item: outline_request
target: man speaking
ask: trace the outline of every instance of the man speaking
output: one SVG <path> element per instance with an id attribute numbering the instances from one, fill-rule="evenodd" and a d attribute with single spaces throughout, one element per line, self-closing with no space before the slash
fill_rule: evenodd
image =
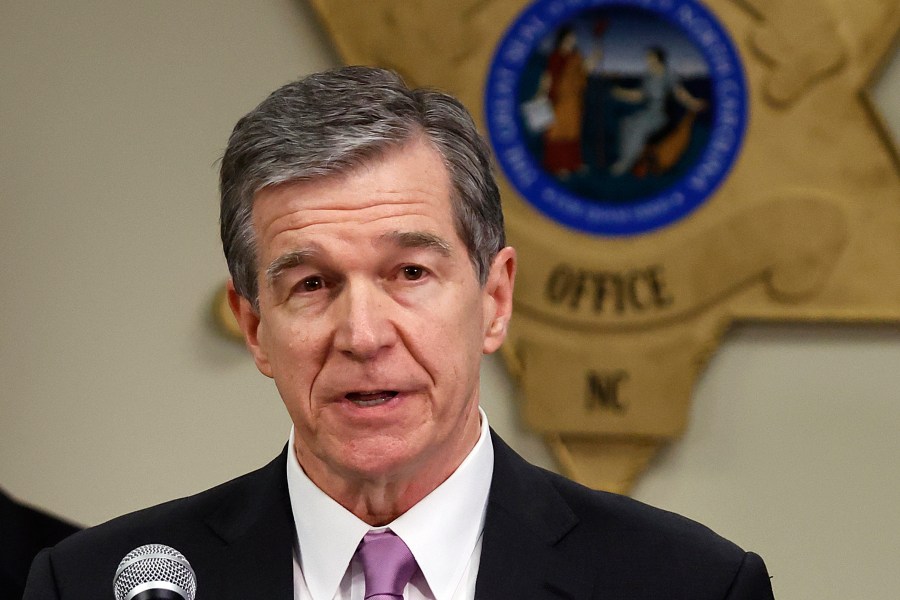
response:
<path id="1" fill-rule="evenodd" d="M 502 214 L 487 147 L 461 103 L 437 91 L 409 90 L 394 73 L 373 68 L 349 67 L 310 76 L 280 88 L 236 124 L 221 166 L 221 233 L 230 273 L 229 301 L 259 370 L 274 381 L 294 424 L 285 452 L 264 468 L 197 495 L 124 516 L 71 537 L 35 559 L 24 598 L 100 599 L 123 598 L 189 597 L 195 589 L 180 583 L 157 596 L 144 583 L 126 590 L 123 573 L 135 571 L 143 548 L 159 562 L 173 552 L 201 599 L 331 600 L 396 599 L 754 599 L 773 598 L 764 562 L 692 521 L 619 496 L 593 491 L 527 464 L 493 434 L 479 405 L 479 369 L 482 355 L 496 351 L 504 340 L 511 314 L 516 255 L 505 243 Z"/>

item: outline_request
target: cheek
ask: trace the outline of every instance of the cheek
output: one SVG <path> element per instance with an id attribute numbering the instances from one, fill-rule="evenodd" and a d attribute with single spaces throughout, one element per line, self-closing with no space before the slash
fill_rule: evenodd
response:
<path id="1" fill-rule="evenodd" d="M 459 302 L 450 303 L 442 313 L 435 313 L 426 322 L 426 326 L 417 339 L 421 340 L 428 339 L 428 345 L 422 352 L 430 358 L 429 363 L 435 367 L 437 374 L 449 379 L 449 386 L 466 386 L 472 378 L 477 376 L 482 354 L 483 336 L 480 302 Z"/>
<path id="2" fill-rule="evenodd" d="M 309 397 L 310 387 L 320 369 L 326 350 L 322 341 L 311 335 L 310 327 L 298 327 L 295 323 L 284 324 L 277 335 L 269 335 L 269 357 L 276 385 L 285 401 L 295 404 L 301 399 Z"/>

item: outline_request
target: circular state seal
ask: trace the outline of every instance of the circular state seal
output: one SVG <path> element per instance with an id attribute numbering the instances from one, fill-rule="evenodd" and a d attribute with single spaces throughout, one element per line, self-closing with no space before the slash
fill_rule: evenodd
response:
<path id="1" fill-rule="evenodd" d="M 723 182 L 739 153 L 747 122 L 747 91 L 743 69 L 732 41 L 712 13 L 696 0 L 539 0 L 526 7 L 501 39 L 490 68 L 485 101 L 489 136 L 502 170 L 521 195 L 542 213 L 560 224 L 596 235 L 627 236 L 648 232 L 677 222 L 705 202 Z"/>

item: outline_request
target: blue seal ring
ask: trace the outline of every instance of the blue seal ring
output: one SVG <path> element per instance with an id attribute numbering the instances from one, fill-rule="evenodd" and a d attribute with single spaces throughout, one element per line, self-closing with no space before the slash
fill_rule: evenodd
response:
<path id="1" fill-rule="evenodd" d="M 733 166 L 743 142 L 748 116 L 747 86 L 739 55 L 728 35 L 711 12 L 696 0 L 538 0 L 526 8 L 511 25 L 499 43 L 489 70 L 484 103 L 489 136 L 500 167 L 520 194 L 543 214 L 558 223 L 580 231 L 602 236 L 633 236 L 665 227 L 685 217 L 706 201 L 722 183 Z M 586 194 L 572 188 L 544 168 L 527 142 L 528 127 L 522 116 L 524 73 L 537 52 L 559 28 L 591 11 L 628 12 L 639 13 L 668 24 L 692 43 L 705 63 L 708 75 L 712 109 L 705 141 L 689 164 L 682 168 L 675 180 L 646 194 L 624 199 L 609 193 Z"/>

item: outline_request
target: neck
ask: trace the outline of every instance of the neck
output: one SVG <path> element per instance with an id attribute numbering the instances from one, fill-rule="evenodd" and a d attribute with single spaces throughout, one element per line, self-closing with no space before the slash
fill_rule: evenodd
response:
<path id="1" fill-rule="evenodd" d="M 414 480 L 402 480 L 358 486 L 346 486 L 332 497 L 345 508 L 366 523 L 372 526 L 383 526 L 392 522 L 415 505 L 447 479 L 445 477 L 435 484 L 427 484 Z"/>
<path id="2" fill-rule="evenodd" d="M 301 468 L 316 486 L 362 521 L 372 526 L 382 526 L 390 523 L 410 509 L 434 490 L 453 474 L 477 443 L 481 434 L 480 413 L 475 409 L 473 418 L 467 419 L 462 428 L 463 434 L 456 437 L 450 447 L 443 446 L 432 450 L 412 463 L 380 473 L 366 473 L 352 472 L 331 468 L 316 457 L 295 438 L 294 451 Z"/>

